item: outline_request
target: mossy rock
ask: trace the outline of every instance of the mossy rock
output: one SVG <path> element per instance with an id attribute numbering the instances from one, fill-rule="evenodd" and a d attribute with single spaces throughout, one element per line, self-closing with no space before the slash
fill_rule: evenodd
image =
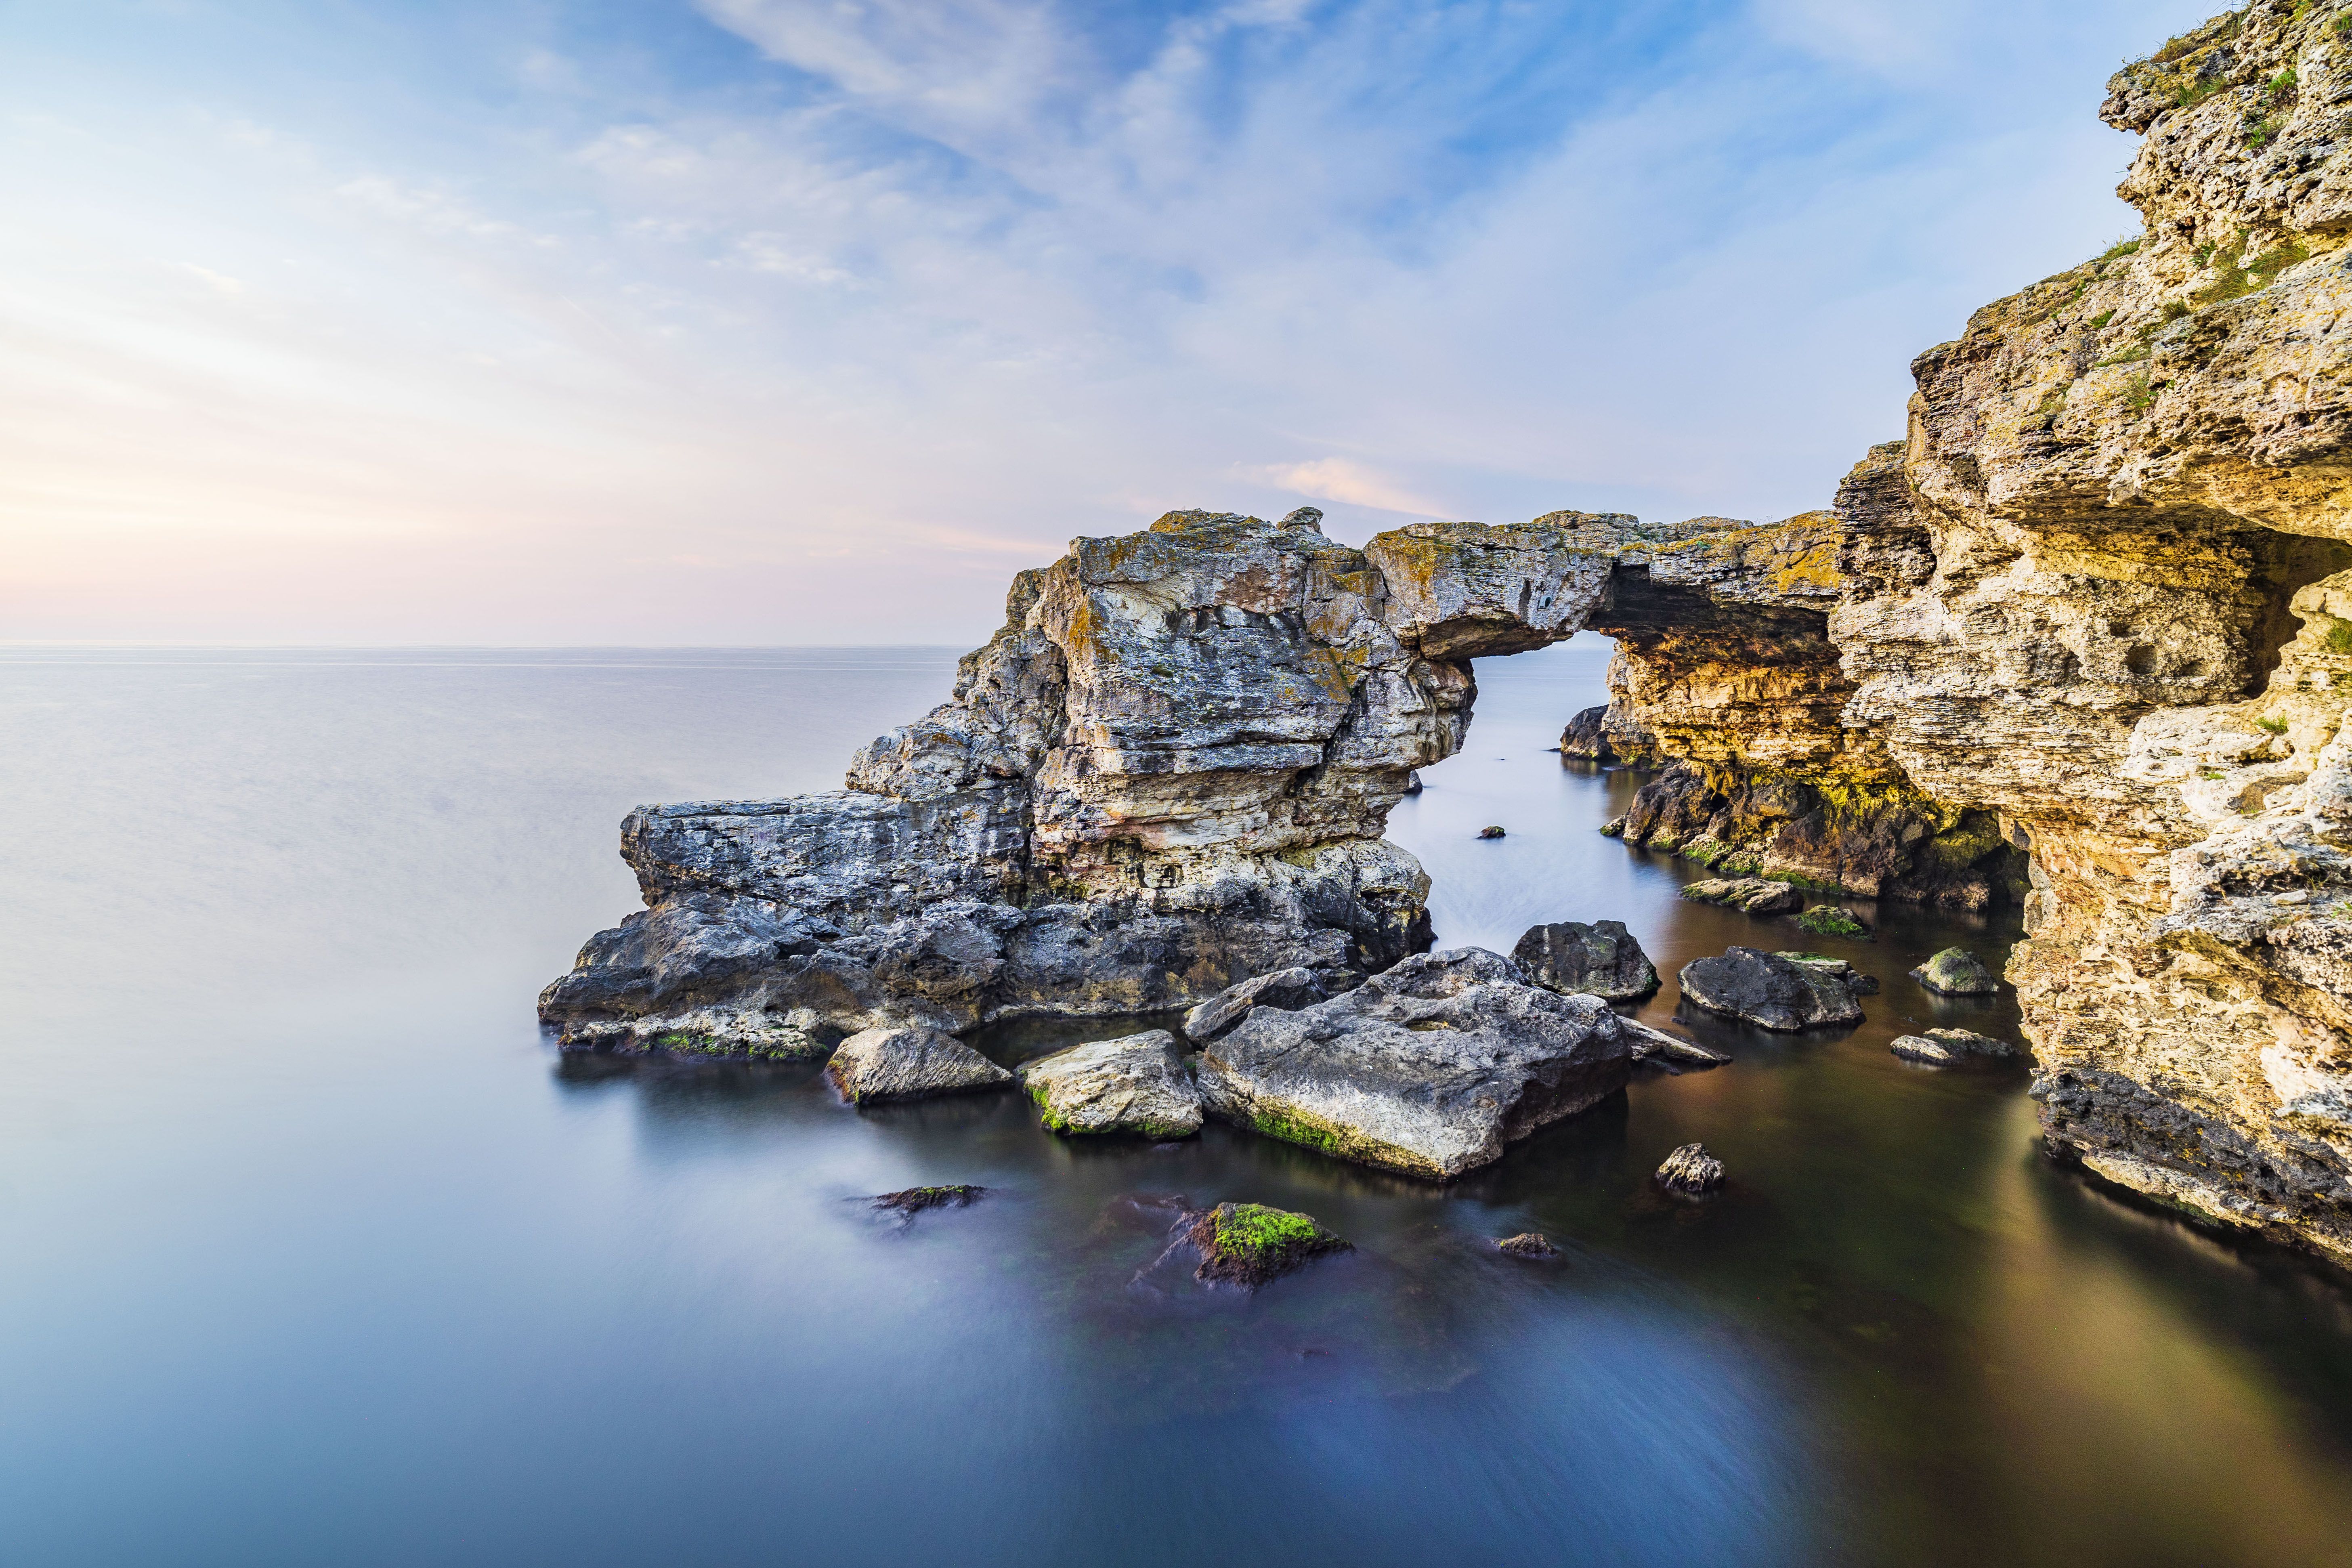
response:
<path id="1" fill-rule="evenodd" d="M 1350 1249 L 1349 1244 L 1307 1215 L 1255 1204 L 1224 1202 L 1199 1218 L 1187 1235 L 1203 1256 L 1195 1277 L 1205 1282 L 1225 1282 L 1254 1289 L 1320 1256 Z"/>
<path id="2" fill-rule="evenodd" d="M 1800 928 L 1811 934 L 1828 935 L 1854 939 L 1868 939 L 1871 935 L 1871 928 L 1850 912 L 1837 906 L 1822 904 L 1810 907 L 1800 915 L 1798 921 Z"/>

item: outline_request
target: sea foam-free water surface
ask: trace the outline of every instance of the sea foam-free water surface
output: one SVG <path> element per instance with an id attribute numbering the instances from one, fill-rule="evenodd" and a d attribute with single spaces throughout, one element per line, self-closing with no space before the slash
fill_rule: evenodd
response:
<path id="1" fill-rule="evenodd" d="M 1835 951 L 1883 980 L 1853 1032 L 1780 1038 L 1698 1019 L 1733 1067 L 1655 1077 L 1449 1189 L 1397 1181 L 1218 1126 L 1181 1146 L 1064 1142 L 1011 1093 L 859 1112 L 838 1105 L 811 1068 L 560 1059 L 535 1029 L 532 998 L 587 934 L 635 907 L 614 828 L 636 802 L 834 788 L 851 747 L 942 697 L 953 656 L 933 649 L 351 653 L 105 650 L 0 655 L 0 1557 L 12 1564 L 1282 1563 L 2294 1563 L 2346 1561 L 2352 1527 L 2352 1324 L 2338 1281 L 2285 1254 L 2223 1243 L 2041 1163 L 2023 1069 L 1936 1073 L 1897 1062 L 1886 1040 L 1939 1021 L 2015 1036 L 2011 1005 L 1932 1000 L 1904 972 L 1953 941 L 1999 963 L 2011 924 L 1856 901 L 1878 939 L 1847 943 L 1677 900 L 1696 869 L 1599 837 L 1640 776 L 1568 766 L 1549 749 L 1570 711 L 1601 699 L 1601 647 L 1486 660 L 1471 742 L 1391 824 L 1432 870 L 1439 942 L 1507 947 L 1537 920 L 1624 919 L 1670 978 L 1645 1016 L 1672 1015 L 1674 968 L 1732 942 Z M 1201 1288 L 1160 1258 L 1172 1198 L 1260 1200 L 1316 1214 L 1358 1247 L 1250 1298 Z M 1647 1173 L 1691 1138 L 1723 1156 L 1732 1182 L 1711 1204 L 1667 1200 Z M 989 1188 L 974 1206 L 886 1220 L 866 1196 L 946 1181 Z M 1563 1247 L 1549 1264 L 1501 1258 L 1490 1239 L 1532 1227 Z M 1049 1043 L 1035 1027 L 982 1037 L 1006 1060 Z"/>

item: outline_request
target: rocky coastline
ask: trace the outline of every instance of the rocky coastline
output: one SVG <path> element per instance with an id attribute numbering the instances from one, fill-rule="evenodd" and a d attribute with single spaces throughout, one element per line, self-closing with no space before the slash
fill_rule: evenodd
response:
<path id="1" fill-rule="evenodd" d="M 2352 655 L 2352 63 L 2339 11 L 2262 0 L 2169 42 L 2110 81 L 2103 119 L 2144 139 L 2121 191 L 2146 216 L 2143 234 L 1975 313 L 1961 338 L 1919 355 L 1906 439 L 1871 448 L 1824 510 L 1764 526 L 1557 511 L 1523 525 L 1417 524 L 1352 548 L 1326 538 L 1311 508 L 1277 521 L 1184 510 L 1017 577 L 1002 631 L 962 662 L 950 701 L 859 752 L 841 792 L 791 799 L 645 806 L 623 828 L 646 908 L 593 939 L 540 1007 L 565 1047 L 819 1057 L 867 1030 L 962 1032 L 1024 1013 L 1128 1016 L 1202 1005 L 1257 977 L 1286 976 L 1263 1005 L 1234 1005 L 1201 1062 L 1204 1110 L 1339 1153 L 1443 1179 L 1619 1087 L 1638 1047 L 1599 998 L 1550 992 L 1499 955 L 1431 954 L 1425 873 L 1381 832 L 1415 773 L 1460 748 L 1476 694 L 1471 659 L 1533 649 L 1589 627 L 1617 638 L 1609 703 L 1569 721 L 1564 754 L 1654 769 L 1613 833 L 1721 870 L 1731 900 L 1799 903 L 1747 880 L 1969 910 L 2017 905 L 2028 934 L 2010 956 L 2050 1152 L 2158 1201 L 2352 1263 L 2352 741 L 2341 732 Z M 1433 1047 L 1440 1030 L 1481 1037 L 1479 1063 L 1515 1084 L 1479 1127 L 1331 1114 L 1360 1071 L 1395 1088 L 1473 1068 Z M 1807 956 L 1738 950 L 1698 979 L 1727 1010 L 1769 991 L 1776 1016 L 1816 1027 L 1853 1005 Z M 1535 941 L 1529 963 L 1564 963 L 1583 931 Z M 1317 1073 L 1286 1088 L 1275 1066 L 1314 1041 Z"/>

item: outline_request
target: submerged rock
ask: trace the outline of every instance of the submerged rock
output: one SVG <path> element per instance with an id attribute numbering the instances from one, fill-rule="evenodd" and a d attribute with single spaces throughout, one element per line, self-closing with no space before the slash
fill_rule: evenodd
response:
<path id="1" fill-rule="evenodd" d="M 1799 928 L 1811 934 L 1863 939 L 1871 936 L 1871 928 L 1850 912 L 1838 906 L 1821 904 L 1806 908 L 1798 919 Z"/>
<path id="2" fill-rule="evenodd" d="M 1846 982 L 1825 963 L 1801 963 L 1746 947 L 1732 946 L 1722 956 L 1696 959 L 1680 972 L 1679 981 L 1684 997 L 1705 1009 L 1739 1018 L 1764 1028 L 1784 1032 L 1854 1024 L 1864 1016 Z"/>
<path id="3" fill-rule="evenodd" d="M 1664 1160 L 1655 1173 L 1657 1184 L 1670 1191 L 1689 1195 L 1702 1194 L 1718 1189 L 1725 1178 L 1725 1171 L 1721 1162 L 1710 1154 L 1702 1142 L 1693 1142 L 1676 1148 Z"/>
<path id="4" fill-rule="evenodd" d="M 1325 999 L 1328 994 L 1321 977 L 1312 969 L 1295 967 L 1256 976 L 1232 987 L 1188 1011 L 1183 1025 L 1185 1035 L 1197 1045 L 1216 1039 L 1242 1022 L 1255 1005 L 1292 1011 Z"/>
<path id="5" fill-rule="evenodd" d="M 1591 1106 L 1626 1084 L 1633 1052 L 1631 1034 L 1598 997 L 1559 995 L 1529 984 L 1518 965 L 1486 950 L 1468 948 L 1412 957 L 1351 992 L 1293 1013 L 1261 1007 L 1201 1054 L 1197 1070 L 1209 1113 L 1339 1157 L 1433 1180 L 1447 1180 L 1499 1158 L 1508 1142 Z"/>
<path id="6" fill-rule="evenodd" d="M 966 1206 L 985 1194 L 986 1188 L 973 1184 L 958 1184 L 916 1187 L 874 1196 L 870 1201 L 875 1207 L 908 1215 L 936 1207 Z"/>
<path id="7" fill-rule="evenodd" d="M 1925 989 L 1946 995 L 1978 995 L 1996 994 L 2000 983 L 1989 968 L 1973 954 L 1957 946 L 1943 950 L 1909 973 Z"/>
<path id="8" fill-rule="evenodd" d="M 1528 1232 L 1499 1239 L 1495 1244 L 1498 1251 L 1509 1256 L 1539 1259 L 1556 1258 L 1559 1250 L 1539 1233 Z"/>
<path id="9" fill-rule="evenodd" d="M 1797 910 L 1802 901 L 1798 889 L 1785 882 L 1752 877 L 1731 879 L 1713 879 L 1692 883 L 1682 889 L 1679 896 L 1685 900 L 1736 909 L 1748 914 L 1760 916 L 1782 914 Z"/>
<path id="10" fill-rule="evenodd" d="M 1187 1237 L 1202 1255 L 1195 1277 L 1205 1282 L 1223 1282 L 1253 1289 L 1319 1257 L 1352 1248 L 1350 1245 L 1308 1215 L 1255 1204 L 1227 1202 L 1219 1205 L 1192 1224 Z"/>
<path id="11" fill-rule="evenodd" d="M 1655 967 L 1622 921 L 1603 921 L 1591 923 L 1559 922 L 1532 927 L 1519 939 L 1511 956 L 1536 984 L 1564 994 L 1593 994 L 1611 1001 L 1641 999 L 1654 994 L 1661 984 Z"/>
<path id="12" fill-rule="evenodd" d="M 1114 1039 L 1078 1045 L 1023 1064 L 1014 1076 L 1041 1111 L 1045 1127 L 1065 1134 L 1129 1133 L 1163 1141 L 1197 1134 L 1203 1120 L 1199 1091 L 1178 1056 L 1175 1037 L 1166 1030 L 1155 1030 Z"/>
<path id="13" fill-rule="evenodd" d="M 1937 1028 L 1926 1031 L 1924 1035 L 1905 1035 L 1891 1042 L 1889 1051 L 1904 1058 L 1926 1064 L 1942 1066 L 1956 1065 L 1971 1058 L 2013 1058 L 2018 1049 L 2009 1042 L 1967 1030 Z"/>
<path id="14" fill-rule="evenodd" d="M 997 1088 L 1013 1081 L 1012 1074 L 950 1035 L 927 1027 L 883 1027 L 867 1028 L 841 1042 L 828 1063 L 825 1074 L 844 1098 L 854 1104 L 923 1098 Z"/>

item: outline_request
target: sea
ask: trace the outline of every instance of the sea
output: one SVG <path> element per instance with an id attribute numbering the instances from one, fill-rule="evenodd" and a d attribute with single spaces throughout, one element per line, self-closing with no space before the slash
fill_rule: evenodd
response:
<path id="1" fill-rule="evenodd" d="M 1675 969 L 1732 943 L 1833 952 L 1882 981 L 1853 1029 L 1778 1037 L 1702 1017 L 1674 1024 L 1736 1058 L 1712 1072 L 1642 1071 L 1627 1092 L 1447 1187 L 1392 1178 L 1219 1124 L 1181 1144 L 1065 1141 L 1014 1093 L 852 1110 L 810 1068 L 562 1056 L 537 1026 L 533 999 L 590 934 L 638 907 L 615 830 L 635 804 L 836 788 L 851 749 L 946 696 L 956 649 L 272 650 L 13 647 L 0 655 L 0 1560 L 15 1568 L 314 1566 L 1444 1564 L 2252 1566 L 2352 1563 L 2352 1298 L 2340 1277 L 2290 1253 L 2209 1233 L 2046 1161 L 2022 1065 L 1935 1071 L 1894 1058 L 1891 1037 L 1941 1024 L 2019 1038 L 2013 999 L 1937 1000 L 1906 971 L 1952 943 L 2000 964 L 2014 920 L 1845 900 L 1875 935 L 1846 942 L 1679 900 L 1702 868 L 1601 837 L 1644 775 L 1565 762 L 1553 748 L 1570 714 L 1601 700 L 1607 644 L 1584 637 L 1545 652 L 1483 661 L 1470 740 L 1390 822 L 1430 871 L 1438 944 L 1504 950 L 1538 921 L 1622 920 L 1669 978 L 1642 1017 L 1676 1020 Z M 1170 1215 L 1228 1199 L 1309 1212 L 1355 1245 L 1253 1295 L 1200 1286 L 1167 1250 Z M 1728 1168 L 1717 1199 L 1675 1201 L 1650 1180 L 1666 1152 L 1696 1140 Z M 1112 1021 L 982 1034 L 1001 1060 L 1126 1028 Z M 949 1182 L 987 1189 L 971 1206 L 892 1217 L 872 1194 Z M 1560 1248 L 1540 1263 L 1498 1254 L 1493 1239 L 1533 1229 Z"/>

